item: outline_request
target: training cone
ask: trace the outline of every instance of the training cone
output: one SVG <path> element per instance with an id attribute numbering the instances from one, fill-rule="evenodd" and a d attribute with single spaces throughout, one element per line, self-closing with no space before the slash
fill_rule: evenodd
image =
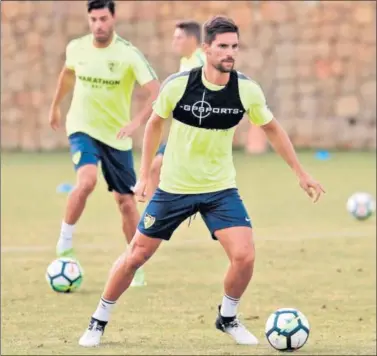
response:
<path id="1" fill-rule="evenodd" d="M 59 193 L 68 193 L 72 190 L 74 186 L 72 184 L 68 183 L 63 183 L 59 185 L 58 185 L 56 189 L 56 192 Z"/>

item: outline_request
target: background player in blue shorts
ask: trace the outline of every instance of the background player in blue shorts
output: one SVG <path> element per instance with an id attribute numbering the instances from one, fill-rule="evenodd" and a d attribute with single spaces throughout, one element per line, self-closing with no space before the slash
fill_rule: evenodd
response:
<path id="1" fill-rule="evenodd" d="M 196 67 L 202 66 L 205 62 L 205 56 L 200 46 L 201 44 L 201 27 L 199 23 L 195 21 L 188 20 L 186 21 L 179 21 L 176 25 L 173 37 L 172 47 L 175 54 L 177 54 L 181 57 L 179 70 L 180 72 L 190 70 Z M 157 187 L 160 180 L 161 167 L 163 162 L 163 158 L 166 146 L 166 143 L 162 143 L 159 148 L 153 161 L 151 168 L 150 180 L 148 190 L 148 196 L 150 199 Z"/>
<path id="2" fill-rule="evenodd" d="M 76 171 L 77 179 L 75 187 L 69 196 L 56 248 L 57 256 L 73 256 L 73 236 L 74 230 L 85 208 L 87 200 L 96 186 L 99 161 L 109 190 L 113 194 L 122 216 L 122 226 L 127 242 L 131 242 L 140 216 L 134 198 L 133 191 L 136 181 L 133 163 L 131 134 L 146 122 L 152 110 L 152 103 L 158 94 L 159 84 L 155 73 L 145 58 L 136 47 L 122 38 L 114 31 L 115 19 L 115 3 L 111 0 L 89 0 L 87 4 L 89 25 L 92 33 L 73 40 L 68 44 L 66 52 L 66 62 L 58 81 L 58 86 L 50 110 L 49 121 L 53 129 L 57 129 L 61 124 L 60 103 L 69 92 L 73 91 L 71 106 L 67 115 L 66 126 L 72 159 Z M 139 83 L 148 95 L 144 108 L 131 120 L 131 100 L 135 81 Z M 144 285 L 144 276 L 141 269 L 135 279 L 135 285 Z"/>

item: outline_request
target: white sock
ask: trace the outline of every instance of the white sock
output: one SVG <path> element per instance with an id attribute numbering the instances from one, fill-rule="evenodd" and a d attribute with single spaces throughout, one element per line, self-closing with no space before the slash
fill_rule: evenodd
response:
<path id="1" fill-rule="evenodd" d="M 72 240 L 73 234 L 75 227 L 75 225 L 71 225 L 66 223 L 63 221 L 61 226 L 61 230 L 59 240 L 59 248 L 63 250 L 67 250 L 71 248 L 72 248 Z"/>
<path id="2" fill-rule="evenodd" d="M 226 317 L 233 317 L 237 315 L 237 311 L 238 305 L 240 300 L 235 298 L 230 297 L 226 295 L 224 295 L 222 301 L 222 303 L 220 311 L 221 316 Z"/>
<path id="3" fill-rule="evenodd" d="M 115 305 L 116 301 L 108 301 L 105 299 L 101 297 L 100 301 L 96 310 L 92 317 L 98 320 L 108 322 L 112 310 Z"/>

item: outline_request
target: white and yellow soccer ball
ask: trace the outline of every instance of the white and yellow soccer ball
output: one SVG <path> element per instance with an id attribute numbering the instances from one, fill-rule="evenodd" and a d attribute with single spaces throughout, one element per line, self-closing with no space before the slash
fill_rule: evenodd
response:
<path id="1" fill-rule="evenodd" d="M 376 204 L 374 199 L 371 194 L 363 192 L 357 192 L 350 196 L 347 201 L 346 207 L 348 212 L 354 217 L 359 220 L 365 220 L 371 216 L 375 212 Z"/>
<path id="2" fill-rule="evenodd" d="M 78 289 L 82 283 L 83 277 L 83 272 L 81 267 L 79 263 L 75 259 L 66 257 L 61 257 L 51 262 L 47 269 L 45 277 L 52 290 L 62 293 L 69 293 L 74 291 Z"/>
<path id="3" fill-rule="evenodd" d="M 280 351 L 293 351 L 299 349 L 304 346 L 308 339 L 310 331 L 310 328 L 308 320 L 301 312 L 293 308 L 283 308 L 276 311 L 270 315 L 266 323 L 265 330 L 265 334 L 268 341 L 273 348 Z"/>

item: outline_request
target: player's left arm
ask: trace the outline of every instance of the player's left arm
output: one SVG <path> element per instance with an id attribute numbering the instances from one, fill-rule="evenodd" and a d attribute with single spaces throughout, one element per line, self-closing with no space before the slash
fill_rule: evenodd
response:
<path id="1" fill-rule="evenodd" d="M 324 191 L 324 190 L 320 183 L 311 177 L 302 166 L 298 158 L 293 145 L 286 131 L 274 117 L 272 113 L 267 107 L 265 97 L 260 87 L 255 84 L 252 92 L 250 96 L 251 100 L 247 111 L 251 121 L 262 128 L 275 151 L 280 155 L 296 174 L 299 180 L 301 188 L 316 202 Z"/>
<path id="2" fill-rule="evenodd" d="M 272 146 L 277 153 L 283 158 L 296 174 L 299 180 L 301 188 L 305 190 L 308 195 L 316 202 L 324 191 L 324 190 L 320 183 L 313 179 L 305 170 L 300 163 L 292 143 L 286 131 L 274 117 L 271 121 L 266 124 L 261 126 Z"/>
<path id="3" fill-rule="evenodd" d="M 143 108 L 139 111 L 129 124 L 122 128 L 118 134 L 118 138 L 120 138 L 131 136 L 138 128 L 146 123 L 152 112 L 152 106 L 158 95 L 160 87 L 160 83 L 155 72 L 146 59 L 137 49 L 134 49 L 130 57 L 133 71 L 136 79 L 142 90 L 147 95 L 147 99 L 145 100 Z"/>

